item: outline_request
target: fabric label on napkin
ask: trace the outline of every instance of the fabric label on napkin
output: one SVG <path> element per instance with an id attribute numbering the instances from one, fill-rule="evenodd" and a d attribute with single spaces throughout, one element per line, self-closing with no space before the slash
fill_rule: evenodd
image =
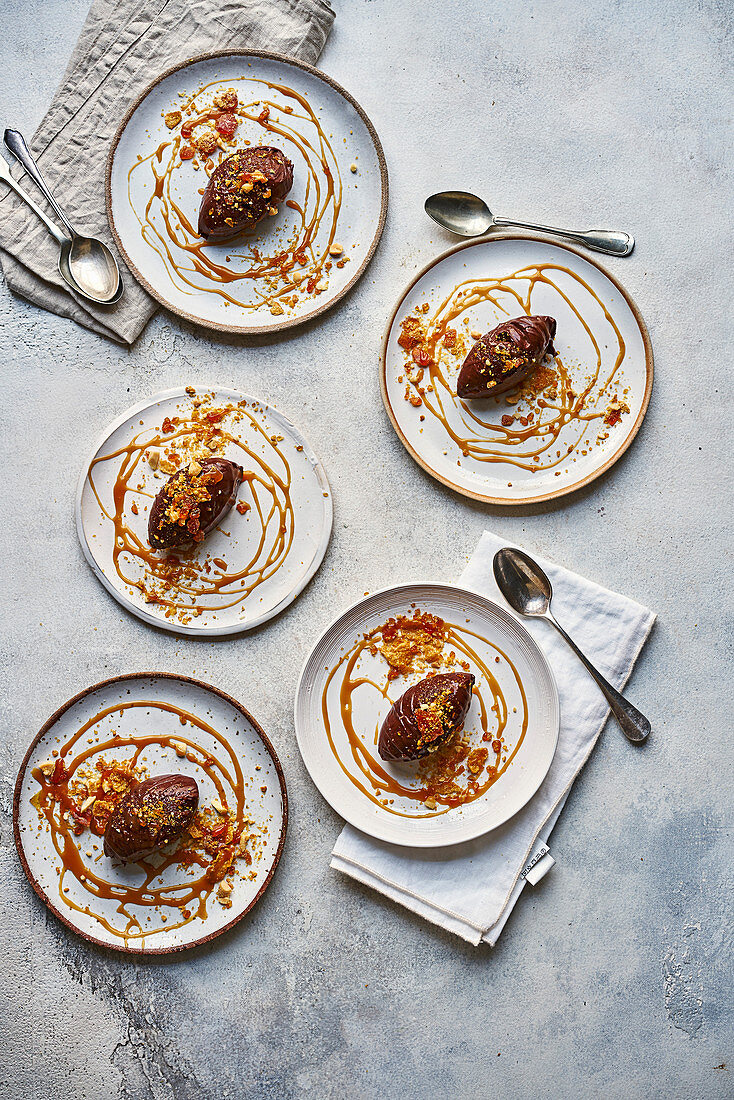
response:
<path id="1" fill-rule="evenodd" d="M 542 843 L 520 873 L 520 878 L 528 882 L 532 885 L 536 885 L 544 876 L 551 867 L 555 865 L 555 861 L 550 854 L 550 850 L 547 844 Z"/>

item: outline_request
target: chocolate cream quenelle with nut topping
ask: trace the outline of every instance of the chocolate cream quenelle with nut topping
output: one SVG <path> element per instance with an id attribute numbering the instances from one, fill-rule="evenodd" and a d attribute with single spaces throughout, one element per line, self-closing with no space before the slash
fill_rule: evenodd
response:
<path id="1" fill-rule="evenodd" d="M 227 241 L 254 227 L 263 219 L 278 214 L 278 206 L 291 190 L 293 182 L 293 164 L 277 147 L 258 146 L 240 151 L 226 158 L 213 173 L 204 193 L 200 207 L 198 229 L 201 236 L 211 243 Z"/>
<path id="2" fill-rule="evenodd" d="M 540 364 L 547 355 L 555 355 L 553 341 L 556 331 L 556 320 L 551 316 L 522 316 L 501 323 L 475 343 L 462 365 L 457 384 L 457 394 L 460 399 L 471 399 L 497 397 L 519 386 Z"/>
<path id="3" fill-rule="evenodd" d="M 379 732 L 378 753 L 384 760 L 414 760 L 430 754 L 442 745 L 447 744 L 462 727 L 471 704 L 474 675 L 464 672 L 450 672 L 423 679 L 406 690 L 389 711 Z"/>
<path id="4" fill-rule="evenodd" d="M 149 515 L 148 536 L 151 547 L 155 550 L 167 549 L 201 541 L 218 525 L 234 504 L 243 476 L 242 467 L 228 459 L 221 457 L 212 457 L 193 461 L 185 468 L 172 475 L 155 498 Z"/>

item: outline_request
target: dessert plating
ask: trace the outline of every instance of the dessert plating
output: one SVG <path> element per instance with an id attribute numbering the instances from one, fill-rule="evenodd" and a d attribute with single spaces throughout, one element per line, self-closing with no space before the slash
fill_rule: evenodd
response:
<path id="1" fill-rule="evenodd" d="M 330 277 L 351 261 L 347 248 L 337 240 L 337 226 L 342 204 L 343 186 L 336 152 L 307 96 L 286 85 L 243 75 L 224 88 L 219 81 L 208 82 L 162 113 L 168 137 L 128 168 L 127 200 L 139 224 L 142 237 L 158 255 L 177 290 L 215 295 L 226 304 L 250 311 L 267 310 L 275 317 L 290 316 L 304 299 L 316 298 L 329 288 Z M 206 176 L 197 221 L 177 182 L 175 174 L 202 171 Z M 261 226 L 268 231 L 262 237 L 234 239 Z M 300 199 L 290 197 L 296 161 Z M 274 218 L 282 202 L 288 207 L 289 217 Z M 228 256 L 213 246 L 233 241 Z"/>
<path id="2" fill-rule="evenodd" d="M 188 389 L 180 401 L 165 406 L 170 415 L 160 414 L 146 427 L 134 420 L 120 442 L 95 455 L 86 475 L 102 525 L 112 524 L 111 568 L 120 580 L 170 620 L 186 625 L 206 612 L 216 613 L 242 605 L 287 562 L 296 536 L 296 514 L 291 492 L 294 476 L 293 463 L 301 467 L 303 444 L 295 444 L 292 454 L 263 407 L 254 401 L 217 399 L 215 394 Z M 221 521 L 229 514 L 225 531 Z M 208 535 L 217 542 L 203 542 Z"/>
<path id="3" fill-rule="evenodd" d="M 444 455 L 475 474 L 483 464 L 501 464 L 531 473 L 567 474 L 571 463 L 588 456 L 594 447 L 603 447 L 621 418 L 631 411 L 621 369 L 627 349 L 619 326 L 593 287 L 568 266 L 552 262 L 528 265 L 499 278 L 467 278 L 443 292 L 438 306 L 425 300 L 400 321 L 398 340 L 402 362 L 393 366 L 405 400 L 415 411 L 419 436 L 429 419 L 439 426 L 447 441 Z M 569 355 L 554 348 L 555 318 L 532 312 L 536 295 L 566 316 L 570 312 L 583 334 L 583 361 L 574 365 Z M 476 321 L 490 310 L 507 318 L 484 336 Z M 585 318 L 603 316 L 605 329 Z M 519 305 L 527 315 L 512 317 Z M 481 406 L 466 402 L 482 397 Z"/>
<path id="4" fill-rule="evenodd" d="M 259 863 L 269 846 L 267 821 L 255 824 L 247 802 L 261 806 L 262 778 L 244 773 L 237 748 L 225 734 L 184 707 L 154 698 L 118 702 L 103 708 L 58 740 L 50 758 L 33 768 L 30 802 L 37 812 L 39 832 L 48 834 L 57 874 L 59 908 L 91 917 L 115 940 L 144 947 L 148 937 L 170 932 L 195 920 L 206 921 L 211 900 L 229 910 L 237 880 L 255 881 Z M 148 715 L 160 729 L 177 719 L 176 732 L 134 733 L 140 720 L 146 727 Z M 157 769 L 169 762 L 184 766 L 187 773 L 145 774 L 154 761 Z M 216 794 L 200 805 L 200 783 Z"/>
<path id="5" fill-rule="evenodd" d="M 477 643 L 488 644 L 464 623 L 451 622 L 416 607 L 411 614 L 398 615 L 367 631 L 343 652 L 326 677 L 321 696 L 321 715 L 331 751 L 348 780 L 375 805 L 399 818 L 442 814 L 480 798 L 507 770 L 523 742 L 529 721 L 525 692 L 514 664 L 496 645 L 489 643 L 494 665 L 480 654 Z M 366 700 L 356 703 L 356 693 L 374 698 L 374 712 L 379 713 L 386 702 L 391 705 L 380 732 L 354 716 L 365 712 Z M 418 676 L 422 678 L 397 695 L 392 686 L 398 679 Z M 506 693 L 509 682 L 520 701 L 511 715 Z M 440 698 L 444 713 L 430 715 L 431 703 Z M 504 691 L 497 665 L 503 665 Z M 388 767 L 396 760 L 402 761 L 398 769 Z M 421 713 L 421 703 L 430 705 Z"/>

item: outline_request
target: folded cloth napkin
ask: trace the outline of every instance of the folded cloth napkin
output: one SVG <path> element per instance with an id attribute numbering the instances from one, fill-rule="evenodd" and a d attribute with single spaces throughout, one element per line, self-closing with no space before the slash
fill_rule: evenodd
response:
<path id="1" fill-rule="evenodd" d="M 540 645 L 554 673 L 560 697 L 561 724 L 557 749 L 548 775 L 531 801 L 504 826 L 471 842 L 438 849 L 413 849 L 373 840 L 350 826 L 343 828 L 332 854 L 331 866 L 387 895 L 420 915 L 476 945 L 483 941 L 494 946 L 526 882 L 521 873 L 533 855 L 541 855 L 574 781 L 595 744 L 610 712 L 605 699 L 578 659 L 550 624 L 523 618 L 523 624 Z M 550 578 L 554 591 L 553 610 L 562 625 L 615 687 L 623 689 L 656 617 L 646 608 L 534 554 Z M 495 552 L 504 545 L 513 545 L 486 531 L 460 579 L 461 585 L 508 607 L 495 584 L 492 562 Z"/>
<path id="2" fill-rule="evenodd" d="M 334 13 L 326 0 L 94 0 L 61 84 L 30 145 L 44 177 L 70 221 L 80 232 L 102 238 L 115 252 L 125 280 L 125 292 L 118 305 L 98 308 L 70 293 L 57 270 L 58 247 L 33 212 L 10 191 L 0 199 L 0 260 L 9 288 L 39 306 L 75 321 L 120 343 L 131 345 L 158 308 L 158 304 L 135 282 L 118 255 L 106 220 L 105 179 L 107 155 L 115 132 L 130 103 L 164 70 L 200 54 L 231 49 L 262 49 L 314 63 L 320 55 L 334 20 Z M 12 119 L 6 123 L 23 130 L 23 119 Z M 35 195 L 35 184 L 28 182 L 28 192 Z"/>

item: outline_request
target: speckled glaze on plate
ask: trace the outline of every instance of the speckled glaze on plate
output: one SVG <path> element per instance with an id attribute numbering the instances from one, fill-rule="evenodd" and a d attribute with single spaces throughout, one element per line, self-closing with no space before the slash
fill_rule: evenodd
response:
<path id="1" fill-rule="evenodd" d="M 377 133 L 359 104 L 336 82 L 308 64 L 283 56 L 265 52 L 233 50 L 194 58 L 167 71 L 142 92 L 123 119 L 111 146 L 107 168 L 106 191 L 108 217 L 113 235 L 130 271 L 146 290 L 165 307 L 188 320 L 219 331 L 251 334 L 281 331 L 318 316 L 341 299 L 360 278 L 373 255 L 384 228 L 388 197 L 388 177 L 384 154 Z M 328 289 L 316 296 L 305 297 L 282 317 L 273 316 L 267 304 L 251 310 L 260 299 L 256 281 L 247 300 L 248 309 L 230 303 L 205 289 L 211 286 L 208 277 L 195 275 L 193 287 L 170 275 L 163 257 L 142 236 L 136 208 L 144 209 L 154 189 L 154 179 L 139 179 L 128 196 L 128 173 L 140 156 L 147 156 L 172 137 L 161 114 L 180 105 L 179 92 L 191 93 L 213 81 L 220 88 L 241 87 L 243 78 L 276 82 L 306 96 L 332 146 L 335 162 L 330 168 L 344 190 L 337 226 L 338 238 L 350 260 L 341 270 L 333 267 L 328 276 Z M 175 200 L 196 226 L 205 173 L 188 168 L 174 173 Z M 283 204 L 272 226 L 259 226 L 252 241 L 267 254 L 276 227 L 284 240 L 289 226 L 296 226 L 298 214 Z M 216 262 L 242 267 L 249 248 L 245 238 L 206 247 Z M 313 202 L 314 188 L 308 198 L 305 192 L 306 168 L 302 153 L 291 145 L 286 152 L 294 164 L 294 185 L 289 197 L 305 206 Z M 241 124 L 234 143 L 241 147 L 245 138 L 258 145 L 263 139 L 263 130 L 255 123 Z M 313 135 L 297 115 L 288 116 L 299 137 L 313 141 Z M 184 263 L 189 253 L 175 245 L 172 252 Z M 264 143 L 278 146 L 277 134 Z"/>
<path id="2" fill-rule="evenodd" d="M 285 780 L 279 760 L 265 732 L 241 704 L 218 689 L 197 680 L 165 673 L 136 673 L 101 682 L 74 696 L 50 717 L 30 745 L 19 771 L 14 791 L 13 814 L 15 843 L 22 865 L 37 895 L 64 924 L 91 942 L 133 954 L 161 954 L 179 951 L 211 940 L 237 923 L 257 903 L 269 884 L 280 859 L 287 827 L 288 804 Z M 61 861 L 52 843 L 50 833 L 29 800 L 40 788 L 31 773 L 88 720 L 107 708 L 139 701 L 147 705 L 119 711 L 98 724 L 103 733 L 112 723 L 121 736 L 150 732 L 152 718 L 158 732 L 181 736 L 182 728 L 176 715 L 155 707 L 156 702 L 174 704 L 223 734 L 238 757 L 246 782 L 245 795 L 248 812 L 262 838 L 262 853 L 252 866 L 256 873 L 251 881 L 236 877 L 231 908 L 222 908 L 211 894 L 206 920 L 197 916 L 180 928 L 166 927 L 155 909 L 144 910 L 155 921 L 142 949 L 134 939 L 125 940 L 110 933 L 91 912 L 83 914 L 61 902 L 57 874 Z M 179 772 L 192 775 L 199 785 L 201 807 L 211 802 L 217 792 L 201 768 L 158 745 L 146 749 L 149 774 Z M 142 874 L 136 864 L 116 865 L 102 855 L 108 877 L 134 886 Z M 196 738 L 211 755 L 221 754 L 221 745 L 197 727 Z M 120 921 L 113 902 L 97 898 L 101 915 L 111 921 Z M 179 867 L 167 870 L 166 886 L 186 882 Z M 79 851 L 84 857 L 91 840 L 87 831 L 78 840 Z M 78 901 L 89 906 L 89 896 L 71 879 Z M 78 746 L 93 744 L 97 724 L 86 733 Z"/>
<path id="3" fill-rule="evenodd" d="M 436 583 L 395 586 L 368 596 L 339 616 L 316 643 L 302 670 L 295 699 L 295 727 L 301 755 L 315 785 L 334 810 L 359 830 L 382 841 L 423 848 L 454 844 L 480 836 L 502 825 L 528 802 L 545 778 L 555 753 L 559 728 L 559 699 L 551 669 L 536 642 L 513 616 L 482 596 L 459 588 Z M 518 752 L 504 773 L 478 799 L 438 815 L 399 816 L 374 803 L 346 776 L 340 760 L 353 769 L 346 731 L 336 718 L 331 724 L 336 754 L 327 739 L 321 701 L 326 688 L 326 703 L 333 716 L 339 713 L 338 676 L 327 689 L 329 674 L 362 635 L 394 616 L 411 614 L 415 608 L 454 623 L 466 624 L 466 629 L 481 635 L 482 642 L 473 639 L 482 660 L 490 661 L 510 707 L 518 710 L 507 719 L 507 746 L 520 742 Z M 367 691 L 352 696 L 352 716 L 362 744 L 374 754 L 374 735 L 389 709 L 389 703 L 366 685 Z M 386 666 L 382 657 L 365 653 L 355 671 L 355 677 L 384 679 Z M 405 783 L 413 764 L 379 762 L 389 774 Z M 391 687 L 393 701 L 412 683 L 418 681 L 425 673 L 398 678 Z M 475 728 L 479 711 L 474 700 L 464 727 L 467 732 Z M 527 730 L 520 738 L 524 692 L 526 700 Z M 395 797 L 394 808 L 413 812 L 413 806 Z M 509 661 L 515 666 L 522 687 L 520 691 Z M 500 650 L 509 660 L 494 662 Z M 482 680 L 476 664 L 470 670 Z"/>
<path id="4" fill-rule="evenodd" d="M 122 581 L 113 562 L 115 535 L 113 524 L 104 514 L 90 483 L 90 468 L 97 457 L 116 453 L 142 432 L 141 439 L 155 436 L 165 418 L 190 413 L 193 397 L 182 387 L 156 394 L 128 410 L 107 428 L 82 467 L 76 501 L 77 529 L 83 552 L 98 579 L 126 609 L 150 624 L 181 634 L 219 636 L 242 632 L 262 624 L 291 604 L 318 570 L 326 551 L 332 527 L 332 498 L 325 471 L 306 440 L 283 414 L 254 398 L 220 386 L 198 387 L 198 395 L 212 395 L 214 405 L 247 401 L 263 431 L 254 429 L 245 419 L 229 428 L 268 462 L 274 462 L 273 451 L 266 437 L 280 438 L 277 446 L 287 460 L 291 479 L 289 494 L 293 513 L 294 538 L 276 569 L 239 604 L 203 613 L 187 623 L 166 617 L 164 606 L 148 603 L 139 589 Z M 231 570 L 250 562 L 259 545 L 260 529 L 256 525 L 256 509 L 242 516 L 233 508 L 223 521 L 196 549 L 195 556 L 226 559 Z M 114 512 L 114 492 L 119 460 L 111 459 L 94 465 L 92 477 L 104 507 Z M 146 547 L 149 498 L 142 497 L 139 515 L 125 510 L 125 522 Z M 142 485 L 150 495 L 155 495 L 167 480 L 144 461 L 138 466 Z M 267 533 L 271 541 L 277 538 L 277 516 L 272 516 Z M 242 452 L 232 447 L 228 456 L 243 464 Z M 278 470 L 285 475 L 285 464 L 277 458 Z"/>
<path id="5" fill-rule="evenodd" d="M 603 474 L 621 457 L 637 434 L 649 404 L 653 380 L 653 358 L 649 334 L 637 306 L 616 279 L 594 259 L 568 245 L 539 236 L 496 234 L 458 245 L 436 258 L 413 278 L 390 315 L 384 336 L 380 386 L 386 410 L 399 438 L 416 462 L 440 482 L 471 499 L 498 505 L 525 505 L 559 497 L 585 486 Z M 466 280 L 492 281 L 537 264 L 558 264 L 586 282 L 602 302 L 622 334 L 626 347 L 617 377 L 623 380 L 630 410 L 598 446 L 590 430 L 589 442 L 576 450 L 569 461 L 545 470 L 523 470 L 507 462 L 487 462 L 463 453 L 437 418 L 405 400 L 405 353 L 398 343 L 401 321 L 423 303 L 429 303 L 428 317 Z M 562 295 L 573 294 L 581 314 L 600 344 L 601 374 L 613 366 L 616 349 L 614 331 L 595 299 L 567 276 L 559 276 L 560 294 L 542 285 L 533 292 L 531 313 L 553 315 L 559 323 L 554 343 L 576 382 L 592 367 L 596 353 L 581 322 Z M 495 422 L 504 414 L 515 414 L 520 406 L 506 402 L 508 395 L 495 401 L 456 402 L 470 411 L 462 423 L 453 407 L 450 412 L 452 426 L 463 433 L 467 425 L 477 439 L 497 440 L 470 418 L 472 414 Z M 506 314 L 485 300 L 471 310 L 471 329 L 486 333 L 505 318 L 524 312 L 510 293 L 501 298 Z M 568 441 L 562 432 L 558 439 L 559 455 Z M 449 381 L 455 387 L 458 370 L 452 370 Z"/>

